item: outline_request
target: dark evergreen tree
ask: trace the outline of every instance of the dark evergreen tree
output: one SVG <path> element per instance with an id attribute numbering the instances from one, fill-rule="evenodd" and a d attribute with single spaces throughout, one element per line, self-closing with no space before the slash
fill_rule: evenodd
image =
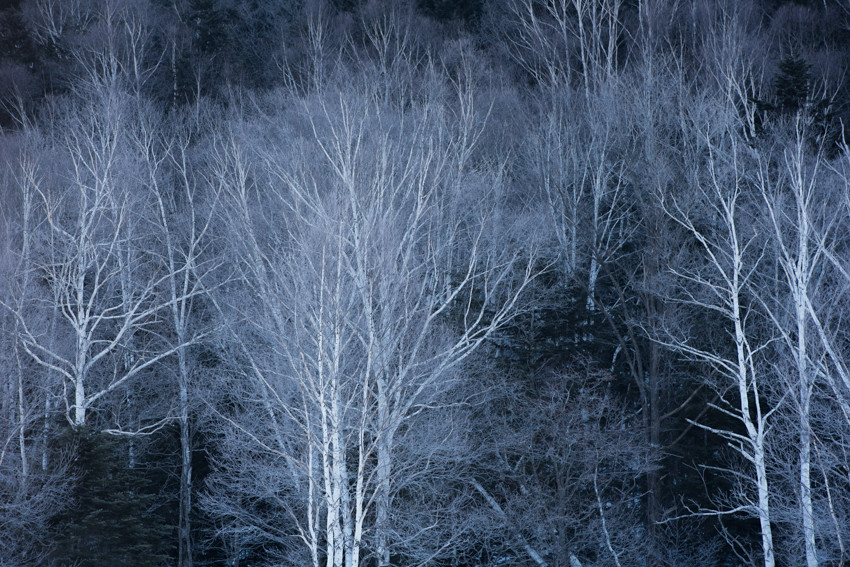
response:
<path id="1" fill-rule="evenodd" d="M 779 109 L 784 112 L 795 112 L 805 105 L 810 93 L 810 85 L 811 79 L 808 63 L 798 55 L 793 54 L 785 57 L 778 64 L 779 71 L 774 79 L 776 102 Z"/>

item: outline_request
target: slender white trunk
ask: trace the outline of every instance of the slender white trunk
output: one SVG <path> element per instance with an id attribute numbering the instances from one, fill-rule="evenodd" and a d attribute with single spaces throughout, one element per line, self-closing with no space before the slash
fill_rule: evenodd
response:
<path id="1" fill-rule="evenodd" d="M 312 567 L 319 567 L 319 532 L 320 510 L 321 506 L 317 506 L 316 500 L 317 488 L 316 478 L 317 472 L 315 458 L 315 450 L 312 441 L 307 447 L 308 493 L 307 522 L 308 520 L 308 536 L 306 542 L 310 551 L 311 561 Z M 309 421 L 308 423 L 308 432 L 309 430 Z"/>
<path id="2" fill-rule="evenodd" d="M 50 419 L 53 408 L 51 393 L 54 383 L 52 379 L 55 375 L 52 369 L 47 369 L 46 374 L 48 377 L 48 388 L 45 398 L 42 437 L 42 471 L 47 471 L 49 461 L 48 442 L 50 431 Z M 55 330 L 58 319 L 59 305 L 59 301 L 54 301 L 52 307 L 52 314 L 49 326 L 49 342 L 52 353 L 56 336 Z"/>
<path id="3" fill-rule="evenodd" d="M 179 378 L 179 396 L 180 406 L 179 410 L 181 459 L 181 471 L 179 492 L 178 559 L 178 567 L 192 567 L 193 559 L 191 533 L 192 487 L 191 439 L 189 425 L 189 376 L 186 358 L 185 349 L 181 348 L 178 352 Z"/>
<path id="4" fill-rule="evenodd" d="M 342 555 L 342 560 L 339 564 L 348 567 L 359 567 L 359 557 L 354 555 L 355 545 L 353 534 L 353 523 L 351 509 L 351 497 L 348 468 L 346 460 L 347 448 L 342 430 L 343 418 L 343 411 L 339 396 L 339 383 L 334 390 L 332 408 L 334 419 L 333 451 L 335 484 L 337 492 L 338 504 L 341 514 L 341 536 L 339 544 Z"/>
<path id="5" fill-rule="evenodd" d="M 393 436 L 392 425 L 389 421 L 390 411 L 386 384 L 384 379 L 378 379 L 378 402 L 379 424 L 377 450 L 377 478 L 376 513 L 376 550 L 379 567 L 386 567 L 390 565 L 390 552 L 388 538 L 388 529 L 390 498 L 390 483 L 392 468 L 392 450 Z"/>
<path id="6" fill-rule="evenodd" d="M 586 306 L 589 311 L 594 311 L 596 307 L 595 296 L 595 289 L 601 267 L 596 258 L 595 251 L 591 251 L 591 260 L 588 278 L 588 293 L 587 304 Z"/>
<path id="7" fill-rule="evenodd" d="M 578 246 L 578 204 L 577 200 L 574 200 L 571 212 L 570 233 L 569 251 L 568 272 L 567 277 L 572 277 L 575 272 L 577 264 Z"/>
<path id="8" fill-rule="evenodd" d="M 344 472 L 344 453 L 342 449 L 340 435 L 336 425 L 332 437 L 332 453 L 331 501 L 330 505 L 333 509 L 333 522 L 329 529 L 333 537 L 331 549 L 333 559 L 332 563 L 333 567 L 345 567 L 345 536 L 343 528 L 345 512 L 344 507 L 344 494 L 347 489 Z"/>
<path id="9" fill-rule="evenodd" d="M 586 30 L 584 24 L 586 6 L 585 2 L 589 0 L 571 0 L 577 13 L 579 47 L 580 49 L 580 58 L 582 65 L 582 71 L 585 100 L 587 103 L 591 98 L 590 93 L 592 80 L 591 73 L 590 48 Z"/>
<path id="10" fill-rule="evenodd" d="M 595 288 L 600 268 L 597 258 L 597 255 L 601 247 L 600 220 L 600 214 L 602 203 L 602 199 L 605 191 L 604 156 L 597 156 L 600 160 L 593 178 L 592 194 L 592 206 L 593 212 L 590 257 L 590 264 L 588 276 L 588 297 L 587 304 L 588 310 L 593 310 L 595 305 L 594 299 L 595 295 Z"/>
<path id="11" fill-rule="evenodd" d="M 775 559 L 771 525 L 770 520 L 769 495 L 769 489 L 765 462 L 766 462 L 763 444 L 763 437 L 760 436 L 755 448 L 754 456 L 757 474 L 758 500 L 758 511 L 762 540 L 762 548 L 765 567 L 775 567 Z"/>
<path id="12" fill-rule="evenodd" d="M 536 549 L 534 549 L 522 534 L 520 530 L 513 526 L 502 508 L 483 486 L 475 480 L 472 480 L 472 485 L 485 499 L 490 507 L 495 511 L 505 524 L 509 526 L 514 533 L 514 535 L 522 544 L 526 552 L 533 561 L 540 567 L 548 567 L 547 563 Z M 570 552 L 570 559 L 571 565 L 580 564 L 573 554 Z"/>
<path id="13" fill-rule="evenodd" d="M 339 527 L 340 501 L 335 482 L 336 475 L 333 466 L 333 459 L 331 453 L 332 444 L 326 408 L 321 405 L 323 437 L 322 458 L 324 489 L 324 495 L 326 511 L 325 531 L 326 547 L 326 567 L 342 567 L 341 533 Z"/>
<path id="14" fill-rule="evenodd" d="M 327 396 L 330 400 L 329 407 L 322 406 L 323 416 L 324 441 L 323 461 L 325 480 L 325 498 L 327 511 L 326 524 L 327 567 L 357 567 L 357 559 L 351 556 L 353 549 L 351 538 L 352 530 L 351 515 L 349 507 L 350 499 L 347 470 L 345 461 L 346 453 L 342 431 L 342 415 L 339 400 L 338 383 L 335 379 Z"/>
<path id="15" fill-rule="evenodd" d="M 50 417 L 52 410 L 51 398 L 49 392 L 45 397 L 42 437 L 42 456 L 41 463 L 42 471 L 47 471 L 49 462 L 48 455 L 48 443 L 50 427 Z"/>
<path id="16" fill-rule="evenodd" d="M 732 316 L 734 320 L 736 347 L 740 414 L 746 428 L 749 441 L 752 447 L 752 459 L 756 474 L 757 496 L 757 510 L 760 526 L 764 567 L 775 567 L 775 561 L 770 514 L 769 495 L 765 448 L 765 418 L 761 409 L 757 381 L 751 356 L 747 348 L 747 340 L 744 332 L 742 308 L 740 304 L 740 278 L 743 268 L 736 233 L 732 232 L 735 254 L 732 278 L 731 298 Z M 750 404 L 750 392 L 751 388 L 753 393 L 753 401 L 756 419 L 754 424 Z M 730 227 L 734 227 L 734 216 L 731 220 Z"/>
<path id="17" fill-rule="evenodd" d="M 761 173 L 762 193 L 773 225 L 774 235 L 779 251 L 777 258 L 785 277 L 786 291 L 794 303 L 794 310 L 796 338 L 783 330 L 783 323 L 779 317 L 774 317 L 774 322 L 784 336 L 786 343 L 796 362 L 796 384 L 790 388 L 796 389 L 799 432 L 799 486 L 801 519 L 807 567 L 817 567 L 818 563 L 811 481 L 811 398 L 814 380 L 808 347 L 809 303 L 809 284 L 816 265 L 818 254 L 811 255 L 809 245 L 814 233 L 809 212 L 817 165 L 809 181 L 804 166 L 802 134 L 798 128 L 798 138 L 795 148 L 786 152 L 786 164 L 796 208 L 792 213 L 783 209 L 783 200 L 772 186 L 767 175 Z M 777 274 L 774 294 L 777 299 L 781 297 L 780 285 L 781 279 Z M 789 228 L 782 220 L 795 217 L 797 221 Z"/>
<path id="18" fill-rule="evenodd" d="M 21 359 L 20 330 L 20 323 L 16 318 L 14 328 L 14 347 L 17 371 L 17 387 L 19 451 L 20 453 L 22 478 L 26 481 L 29 471 L 29 466 L 26 448 L 26 408 L 23 377 L 24 371 L 23 363 Z M 32 193 L 30 185 L 26 183 L 23 192 L 23 222 L 20 272 L 22 276 L 21 286 L 22 300 L 30 286 L 30 231 L 31 199 Z"/>
<path id="19" fill-rule="evenodd" d="M 797 323 L 797 356 L 799 399 L 799 409 L 800 445 L 799 449 L 800 469 L 800 490 L 802 521 L 807 567 L 817 567 L 818 565 L 811 483 L 811 445 L 810 420 L 810 402 L 812 387 L 812 379 L 809 373 L 806 328 L 808 317 L 806 306 L 801 294 L 807 292 L 806 279 L 797 281 L 802 287 L 795 290 L 797 297 L 795 298 Z M 804 253 L 806 246 L 802 244 Z"/>
<path id="20" fill-rule="evenodd" d="M 77 354 L 77 371 L 74 382 L 74 426 L 81 426 L 85 424 L 86 420 L 86 401 L 85 378 L 85 363 L 82 351 Z"/>
<path id="21" fill-rule="evenodd" d="M 15 348 L 15 352 L 17 364 L 17 401 L 18 431 L 18 438 L 22 477 L 26 482 L 29 472 L 28 458 L 26 448 L 26 408 L 23 379 L 23 370 L 18 347 L 16 342 Z"/>
<path id="22" fill-rule="evenodd" d="M 808 420 L 801 416 L 800 451 L 800 482 L 803 529 L 805 539 L 806 559 L 807 567 L 817 567 L 818 564 L 812 501 L 810 472 L 811 464 L 811 451 L 810 434 Z"/>
<path id="23" fill-rule="evenodd" d="M 135 437 L 131 435 L 128 441 L 128 468 L 132 469 L 135 468 L 136 460 L 136 450 Z M 134 415 L 135 413 L 133 406 L 134 402 L 133 394 L 131 392 L 127 394 L 127 409 L 132 421 L 135 421 Z M 136 428 L 138 428 L 138 423 L 136 423 Z"/>
<path id="24" fill-rule="evenodd" d="M 598 467 L 594 472 L 593 482 L 594 486 L 594 492 L 596 499 L 598 512 L 599 512 L 602 524 L 602 528 L 606 546 L 613 557 L 616 567 L 621 567 L 619 555 L 614 548 L 612 543 L 610 534 L 608 529 L 607 522 L 604 511 L 604 507 L 598 488 L 598 484 L 597 480 L 598 476 Z"/>
<path id="25" fill-rule="evenodd" d="M 76 324 L 77 343 L 75 355 L 74 392 L 75 399 L 74 406 L 74 426 L 81 426 L 85 424 L 86 418 L 86 391 L 85 387 L 87 354 L 89 345 L 85 333 L 85 328 L 77 326 L 88 319 L 85 312 L 84 289 L 84 275 L 80 274 L 77 281 L 76 300 L 77 315 Z"/>
<path id="26" fill-rule="evenodd" d="M 811 486 L 811 445 L 810 422 L 810 403 L 813 381 L 808 364 L 807 334 L 808 316 L 806 298 L 809 292 L 809 278 L 812 267 L 809 255 L 809 241 L 811 228 L 801 169 L 796 167 L 795 183 L 798 225 L 798 240 L 797 263 L 792 284 L 795 302 L 797 330 L 797 358 L 800 406 L 800 490 L 804 540 L 807 567 L 817 567 L 818 563 Z M 801 165 L 802 159 L 799 155 L 796 164 Z"/>

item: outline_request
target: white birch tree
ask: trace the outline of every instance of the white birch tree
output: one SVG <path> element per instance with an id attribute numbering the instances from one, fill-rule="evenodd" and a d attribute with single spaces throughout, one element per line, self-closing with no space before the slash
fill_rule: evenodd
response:
<path id="1" fill-rule="evenodd" d="M 270 342 L 276 360 L 268 366 L 252 361 L 249 375 L 259 389 L 260 408 L 286 442 L 263 443 L 303 475 L 303 509 L 297 514 L 299 535 L 315 565 L 356 567 L 368 551 L 379 565 L 389 565 L 394 553 L 409 553 L 417 547 L 409 543 L 427 534 L 427 526 L 418 527 L 419 533 L 397 533 L 391 519 L 399 502 L 395 486 L 406 469 L 397 468 L 398 433 L 453 386 L 451 377 L 463 360 L 517 313 L 519 297 L 532 278 L 533 251 L 497 245 L 494 220 L 499 177 L 469 160 L 482 125 L 467 89 L 472 87 L 461 80 L 454 125 L 450 124 L 447 103 L 430 99 L 402 113 L 382 105 L 373 85 L 328 89 L 299 102 L 305 127 L 279 134 L 293 140 L 293 152 L 265 151 L 261 171 L 249 167 L 242 148 L 232 143 L 222 151 L 221 184 L 229 188 L 247 280 L 260 301 L 263 326 L 254 332 Z M 255 185 L 264 172 L 269 178 L 260 191 Z M 257 216 L 257 196 L 266 213 Z"/>
<path id="2" fill-rule="evenodd" d="M 765 567 L 774 567 L 775 559 L 770 503 L 771 490 L 768 474 L 768 423 L 779 405 L 766 403 L 765 391 L 767 378 L 760 360 L 765 344 L 754 329 L 755 309 L 751 309 L 754 299 L 749 286 L 760 261 L 758 234 L 752 230 L 753 219 L 747 199 L 750 188 L 746 178 L 748 152 L 734 131 L 714 126 L 730 123 L 722 113 L 693 122 L 693 126 L 704 133 L 705 167 L 695 175 L 696 200 L 689 203 L 669 198 L 664 204 L 666 213 L 691 236 L 701 259 L 695 265 L 672 268 L 680 284 L 679 300 L 706 313 L 716 314 L 727 330 L 732 344 L 701 345 L 689 336 L 693 331 L 673 332 L 665 341 L 668 346 L 688 357 L 707 363 L 722 379 L 717 387 L 718 401 L 709 406 L 740 424 L 740 429 L 722 429 L 699 423 L 695 424 L 726 439 L 730 447 L 742 456 L 750 470 L 741 480 L 749 486 L 737 493 L 738 499 L 732 507 L 699 512 L 712 515 L 737 514 L 751 515 L 759 520 L 762 560 Z"/>
<path id="3" fill-rule="evenodd" d="M 23 349 L 42 367 L 62 378 L 67 420 L 76 427 L 86 423 L 87 413 L 108 395 L 122 389 L 156 363 L 176 352 L 176 347 L 160 344 L 153 328 L 169 301 L 158 298 L 159 288 L 167 278 L 159 272 L 150 241 L 152 230 L 149 202 L 142 193 L 139 163 L 126 137 L 132 126 L 131 102 L 114 89 L 105 84 L 88 103 L 69 104 L 56 110 L 62 118 L 53 134 L 51 152 L 67 168 L 53 179 L 42 179 L 28 189 L 36 202 L 33 222 L 45 226 L 44 245 L 32 259 L 33 269 L 48 283 L 57 318 L 49 333 L 19 312 L 17 318 Z"/>
<path id="4" fill-rule="evenodd" d="M 48 175 L 42 141 L 28 121 L 18 135 L 3 142 L 8 161 L 2 164 L 3 209 L 0 218 L 0 306 L 0 359 L 6 371 L 0 385 L 0 550 L 0 563 L 12 565 L 42 565 L 49 548 L 48 523 L 52 514 L 61 509 L 70 481 L 64 458 L 48 459 L 48 423 L 53 418 L 52 403 L 57 395 L 57 385 L 50 372 L 36 366 L 25 351 L 21 334 L 21 316 L 40 320 L 39 327 L 48 326 L 41 302 L 45 297 L 34 266 L 33 255 L 40 239 L 35 188 Z"/>
<path id="5" fill-rule="evenodd" d="M 795 369 L 793 380 L 789 381 L 797 414 L 799 471 L 797 480 L 800 509 L 800 524 L 804 543 L 806 566 L 813 567 L 819 565 L 816 518 L 820 515 L 815 509 L 812 479 L 813 453 L 813 437 L 818 435 L 816 420 L 812 413 L 813 396 L 817 384 L 825 373 L 823 349 L 811 335 L 812 323 L 809 306 L 818 293 L 827 258 L 833 247 L 830 241 L 834 236 L 834 228 L 840 217 L 839 201 L 829 195 L 831 185 L 823 154 L 819 151 L 812 156 L 807 148 L 805 119 L 799 112 L 791 125 L 793 129 L 787 141 L 780 137 L 776 155 L 765 154 L 760 158 L 755 181 L 763 198 L 776 256 L 779 295 L 771 301 L 762 295 L 761 303 Z M 761 288 L 765 290 L 777 290 L 777 284 L 767 281 Z"/>
<path id="6" fill-rule="evenodd" d="M 598 87 L 617 74 L 619 44 L 624 31 L 620 11 L 623 4 L 622 0 L 557 0 L 550 2 L 535 0 L 510 0 L 509 10 L 514 21 L 515 30 L 506 39 L 509 52 L 515 61 L 540 84 L 557 92 L 573 82 L 574 65 L 577 70 L 585 100 L 589 102 Z"/>

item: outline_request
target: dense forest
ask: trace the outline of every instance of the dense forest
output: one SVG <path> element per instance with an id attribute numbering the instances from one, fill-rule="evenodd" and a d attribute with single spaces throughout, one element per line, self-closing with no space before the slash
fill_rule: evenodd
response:
<path id="1" fill-rule="evenodd" d="M 111 566 L 541 567 L 842 566 L 850 564 L 850 144 L 844 125 L 849 121 L 850 2 L 829 0 L 7 0 L 0 13 L 0 567 Z"/>

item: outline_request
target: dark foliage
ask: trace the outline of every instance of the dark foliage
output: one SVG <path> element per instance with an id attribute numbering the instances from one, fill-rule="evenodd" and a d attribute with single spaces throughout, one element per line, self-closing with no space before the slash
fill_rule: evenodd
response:
<path id="1" fill-rule="evenodd" d="M 798 55 L 790 55 L 781 59 L 778 64 L 778 72 L 774 80 L 776 104 L 781 112 L 796 112 L 807 102 L 810 94 L 811 82 L 810 67 L 806 61 Z"/>
<path id="2" fill-rule="evenodd" d="M 159 506 L 161 502 L 155 491 L 149 471 L 130 467 L 127 441 L 84 427 L 69 430 L 58 440 L 59 448 L 64 447 L 74 455 L 71 469 L 76 480 L 67 509 L 52 519 L 53 543 L 52 562 L 58 565 L 76 564 L 82 567 L 101 567 L 105 565 L 135 567 L 155 567 L 168 559 L 165 537 L 170 531 L 162 516 Z"/>
<path id="3" fill-rule="evenodd" d="M 418 8 L 426 15 L 440 21 L 460 20 L 466 24 L 472 25 L 478 22 L 484 10 L 484 0 L 418 0 Z"/>

